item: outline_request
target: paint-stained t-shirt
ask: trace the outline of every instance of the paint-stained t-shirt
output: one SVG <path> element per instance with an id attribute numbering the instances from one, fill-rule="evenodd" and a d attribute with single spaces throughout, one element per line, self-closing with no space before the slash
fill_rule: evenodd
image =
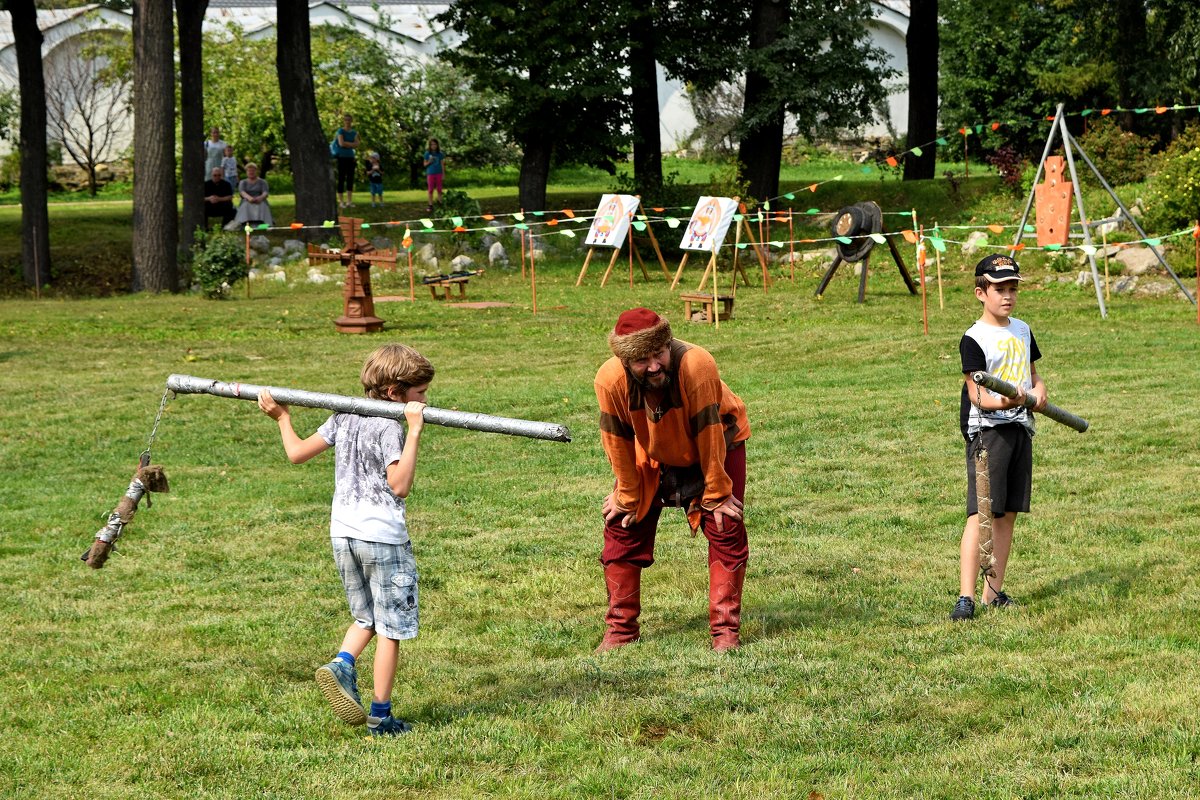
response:
<path id="1" fill-rule="evenodd" d="M 1010 316 L 1008 326 L 995 326 L 978 321 L 966 331 L 960 342 L 960 353 L 963 372 L 968 374 L 968 380 L 964 382 L 960 403 L 960 425 L 964 438 L 970 440 L 983 428 L 1015 423 L 1024 425 L 1032 436 L 1035 432 L 1033 414 L 1024 407 L 980 412 L 974 401 L 975 384 L 969 378 L 970 373 L 982 370 L 1010 383 L 1023 387 L 1027 392 L 1032 389 L 1032 363 L 1042 357 L 1028 324 Z M 998 398 L 1003 396 L 986 389 L 980 390 Z"/>
<path id="2" fill-rule="evenodd" d="M 332 504 L 330 529 L 332 538 L 346 538 L 401 545 L 409 541 L 404 500 L 393 493 L 387 481 L 387 467 L 401 457 L 404 441 L 403 427 L 397 420 L 336 412 L 317 431 L 335 451 L 335 489 Z"/>

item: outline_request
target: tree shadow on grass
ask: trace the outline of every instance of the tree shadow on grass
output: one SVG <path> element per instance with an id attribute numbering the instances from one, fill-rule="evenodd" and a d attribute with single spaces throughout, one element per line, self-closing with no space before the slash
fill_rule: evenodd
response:
<path id="1" fill-rule="evenodd" d="M 1078 593 L 1085 593 L 1089 589 L 1102 587 L 1113 597 L 1124 598 L 1133 593 L 1135 587 L 1152 569 L 1169 563 L 1163 559 L 1156 559 L 1151 561 L 1122 564 L 1104 565 L 1063 577 L 1047 582 L 1025 594 L 1023 599 L 1027 604 L 1038 603 Z"/>

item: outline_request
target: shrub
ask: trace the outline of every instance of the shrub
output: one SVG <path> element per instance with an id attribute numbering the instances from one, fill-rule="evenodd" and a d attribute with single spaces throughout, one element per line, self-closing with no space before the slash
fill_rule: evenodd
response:
<path id="1" fill-rule="evenodd" d="M 1110 118 L 1102 118 L 1090 124 L 1086 133 L 1078 137 L 1078 142 L 1100 172 L 1111 185 L 1138 183 L 1145 180 L 1152 164 L 1150 153 L 1152 144 L 1150 139 L 1121 130 L 1116 121 Z"/>
<path id="2" fill-rule="evenodd" d="M 248 274 L 248 267 L 245 260 L 244 243 L 243 239 L 237 235 L 218 231 L 205 233 L 197 242 L 193 249 L 192 273 L 194 280 L 207 297 L 214 299 L 221 299 L 227 296 L 231 285 L 240 279 L 246 278 Z"/>
<path id="3" fill-rule="evenodd" d="M 1171 148 L 1161 159 L 1162 166 L 1152 179 L 1146 196 L 1146 220 L 1149 230 L 1166 233 L 1189 227 L 1200 217 L 1200 145 L 1184 152 L 1174 154 Z"/>
<path id="4" fill-rule="evenodd" d="M 1028 162 L 1011 144 L 1005 144 L 996 150 L 994 154 L 987 157 L 987 162 L 996 169 L 1006 187 L 1017 193 L 1022 192 L 1023 175 Z"/>

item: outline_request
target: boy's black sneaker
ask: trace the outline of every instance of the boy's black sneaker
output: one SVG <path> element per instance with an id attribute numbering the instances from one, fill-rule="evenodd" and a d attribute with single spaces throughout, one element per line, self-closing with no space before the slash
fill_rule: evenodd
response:
<path id="1" fill-rule="evenodd" d="M 965 596 L 960 596 L 950 616 L 951 621 L 959 621 L 972 619 L 975 611 L 975 603 L 972 597 Z"/>
<path id="2" fill-rule="evenodd" d="M 1016 607 L 1020 605 L 1003 591 L 997 591 L 993 599 L 988 603 L 989 607 L 1004 608 Z"/>

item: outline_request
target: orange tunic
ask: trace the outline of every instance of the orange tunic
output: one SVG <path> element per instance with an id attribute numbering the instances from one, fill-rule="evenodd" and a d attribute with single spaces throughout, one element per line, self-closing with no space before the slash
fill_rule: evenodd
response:
<path id="1" fill-rule="evenodd" d="M 728 448 L 749 438 L 750 432 L 745 405 L 720 378 L 714 358 L 704 349 L 674 338 L 671 343 L 670 383 L 662 392 L 647 391 L 615 356 L 602 365 L 595 378 L 595 389 L 600 409 L 601 440 L 616 479 L 615 501 L 623 511 L 635 510 L 636 519 L 643 519 L 657 493 L 660 464 L 682 467 L 700 464 L 706 484 L 699 505 L 709 511 L 732 493 L 732 483 L 723 466 Z"/>

